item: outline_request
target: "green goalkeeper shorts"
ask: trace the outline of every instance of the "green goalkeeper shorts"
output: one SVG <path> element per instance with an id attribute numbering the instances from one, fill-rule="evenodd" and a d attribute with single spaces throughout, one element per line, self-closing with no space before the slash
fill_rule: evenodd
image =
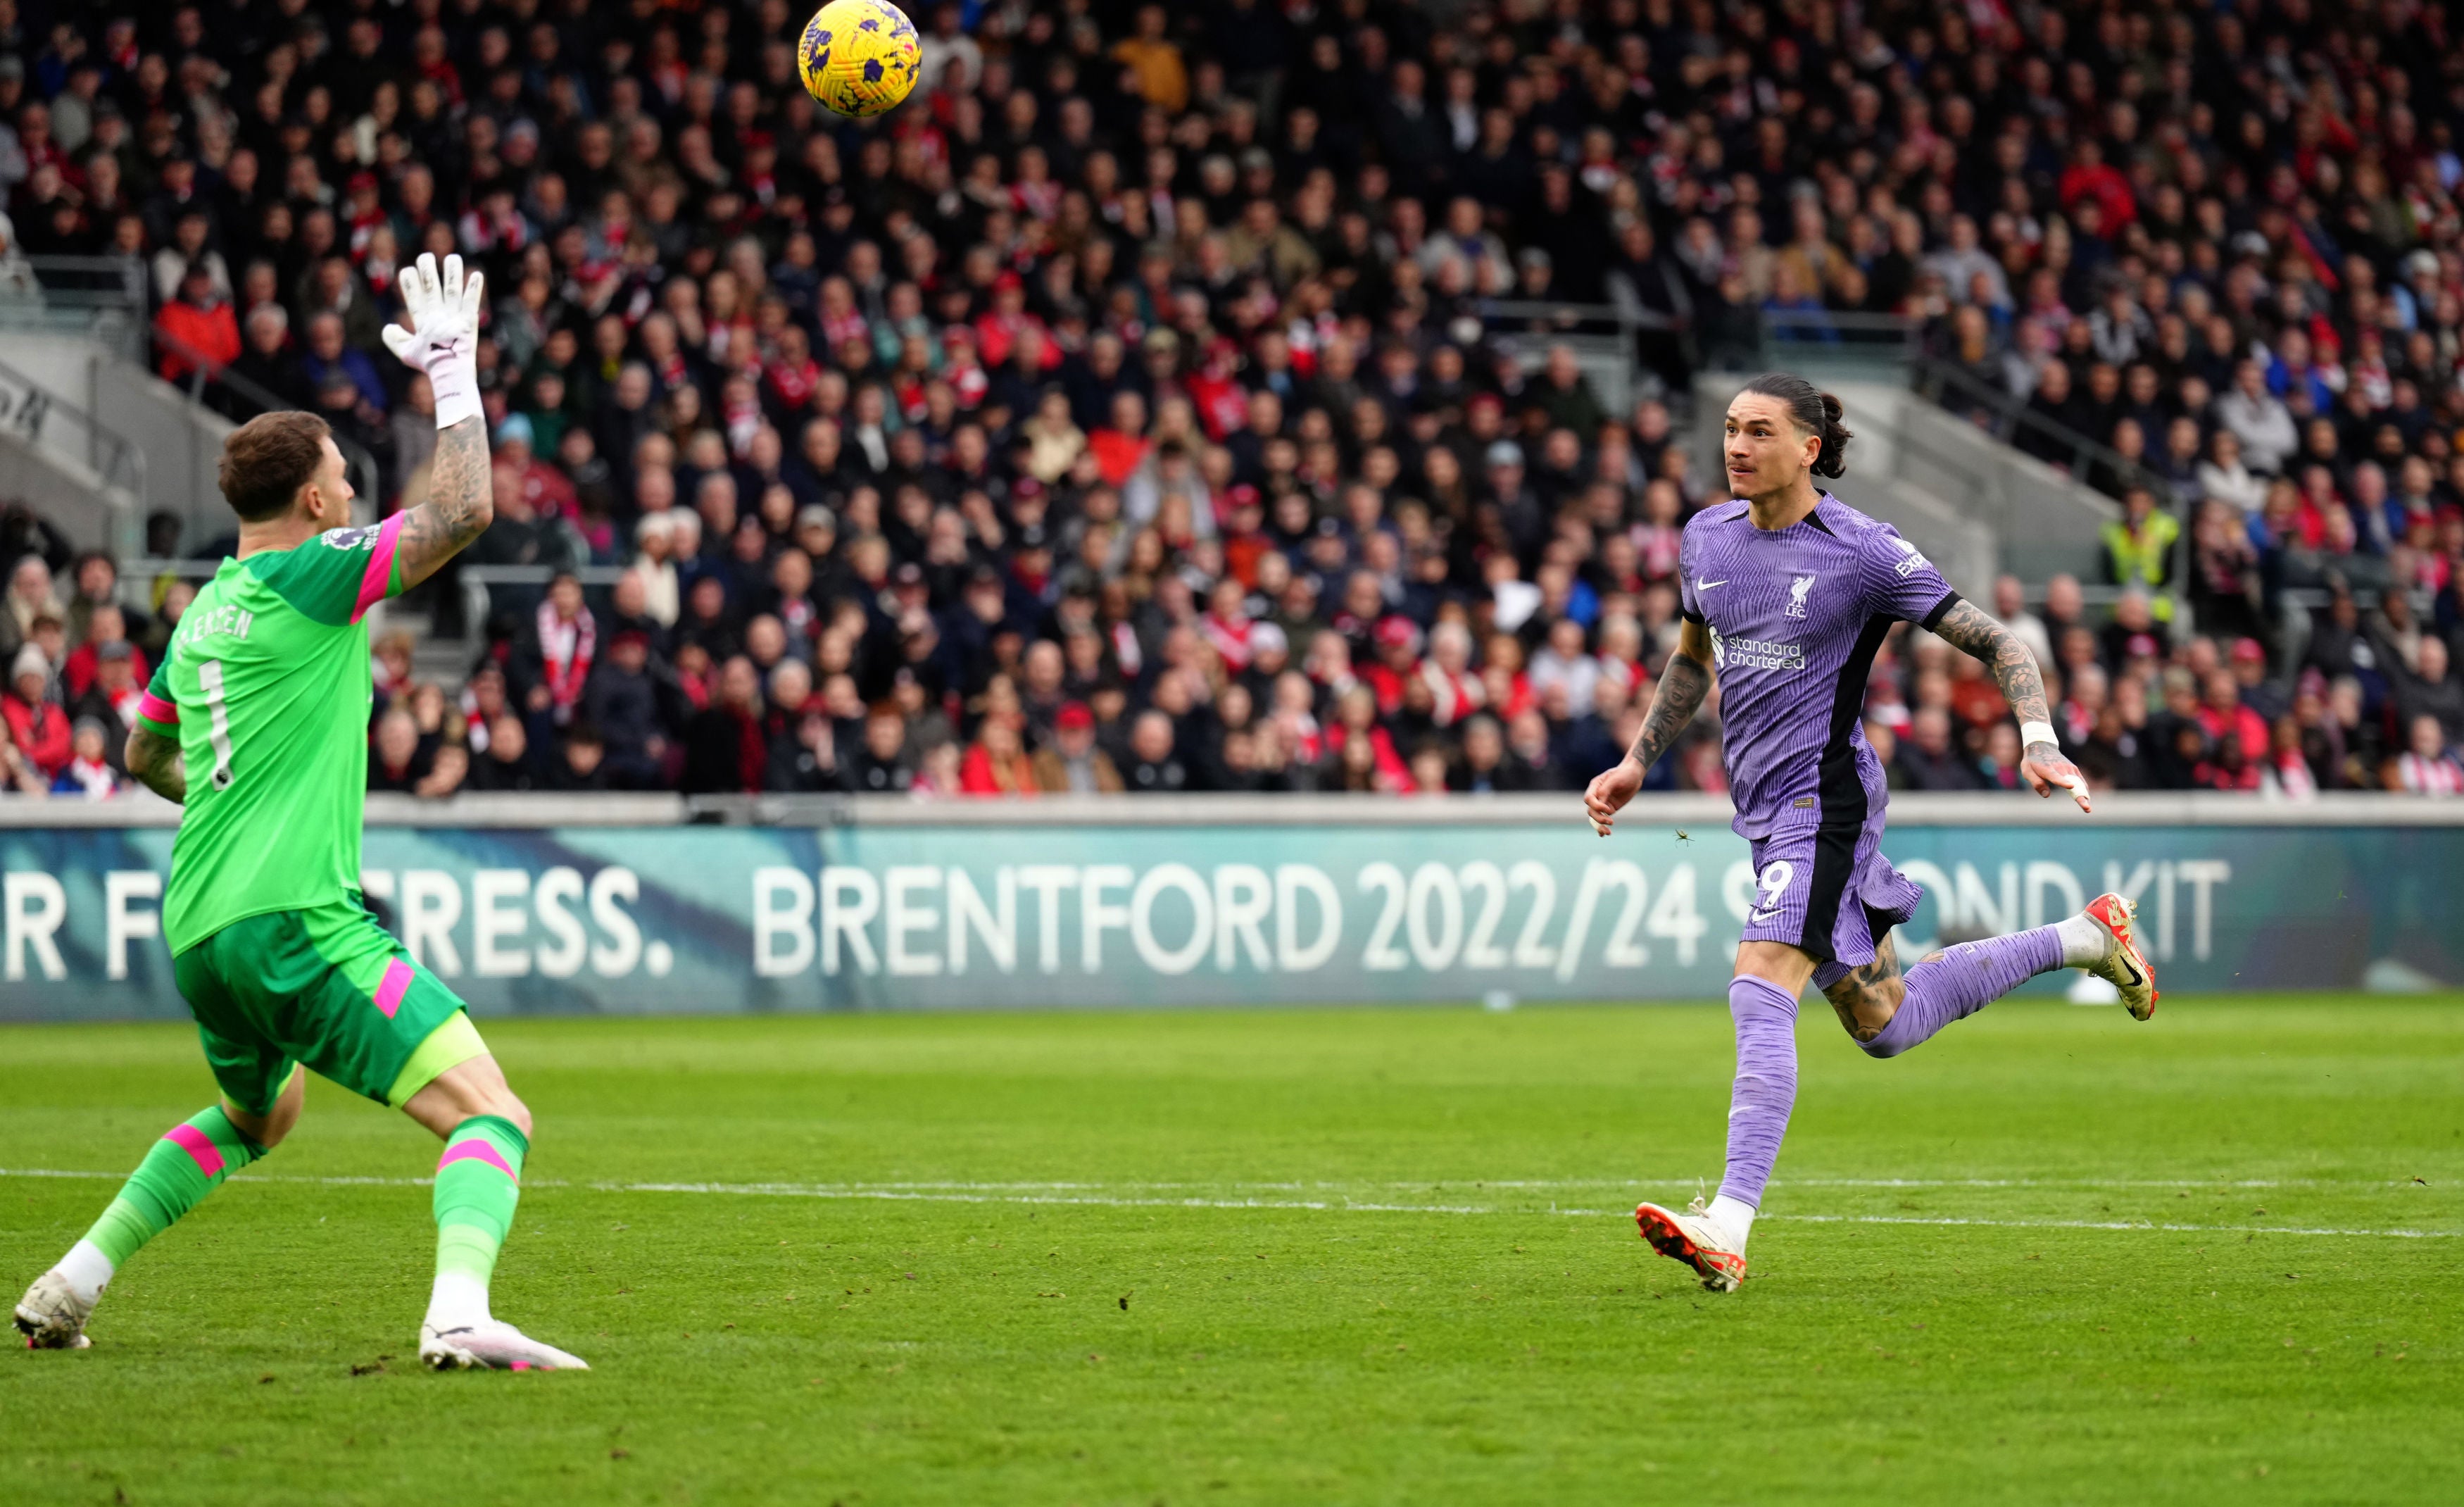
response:
<path id="1" fill-rule="evenodd" d="M 298 1064 L 371 1100 L 396 1107 L 456 1063 L 486 1052 L 455 993 L 422 966 L 356 898 L 310 909 L 275 911 L 235 921 L 174 958 L 175 979 L 197 1022 L 205 1053 L 217 1082 L 235 1105 L 255 1115 L 269 1112 Z"/>

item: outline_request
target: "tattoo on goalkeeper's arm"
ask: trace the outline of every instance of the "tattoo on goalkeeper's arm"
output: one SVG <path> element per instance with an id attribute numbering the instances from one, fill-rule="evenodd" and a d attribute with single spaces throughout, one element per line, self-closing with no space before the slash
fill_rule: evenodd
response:
<path id="1" fill-rule="evenodd" d="M 2051 718 L 2040 672 L 2028 647 L 2000 623 L 1965 599 L 1952 608 L 1934 630 L 1937 635 L 1987 665 L 2017 720 L 2024 725 L 2031 722 L 2050 722 Z"/>
<path id="2" fill-rule="evenodd" d="M 425 579 L 487 530 L 493 521 L 493 481 L 484 417 L 472 417 L 440 431 L 431 465 L 429 499 L 409 511 L 397 543 L 397 559 L 405 581 L 414 584 Z"/>
<path id="3" fill-rule="evenodd" d="M 131 775 L 155 792 L 175 803 L 185 804 L 186 787 L 185 765 L 180 743 L 141 726 L 131 731 L 125 751 L 125 760 Z"/>
<path id="4" fill-rule="evenodd" d="M 1670 655 L 1659 682 L 1649 710 L 1628 756 L 1647 771 L 1673 744 L 1694 719 L 1708 692 L 1711 678 L 1705 665 L 1682 651 Z"/>

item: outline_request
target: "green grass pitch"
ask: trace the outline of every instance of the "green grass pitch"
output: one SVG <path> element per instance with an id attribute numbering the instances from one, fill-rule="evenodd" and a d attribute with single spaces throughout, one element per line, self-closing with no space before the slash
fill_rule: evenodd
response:
<path id="1" fill-rule="evenodd" d="M 496 1279 L 497 1312 L 592 1361 L 592 1375 L 425 1375 L 410 1361 L 429 1269 L 429 1141 L 408 1123 L 319 1083 L 298 1133 L 130 1264 L 104 1299 L 88 1353 L 18 1354 L 0 1363 L 0 1498 L 11 1502 L 2348 1502 L 2455 1500 L 2464 1246 L 2464 1001 L 2169 999 L 2151 1026 L 2107 1010 L 2008 1001 L 1896 1062 L 1866 1061 L 1823 1012 L 1804 1017 L 1797 1113 L 1742 1294 L 1714 1297 L 1635 1238 L 1636 1199 L 1683 1200 L 1718 1172 L 1731 1045 L 1715 1007 L 519 1022 L 483 1024 L 540 1126 L 518 1223 Z M 211 1093 L 186 1031 L 131 1027 L 0 1031 L 0 1279 L 21 1285 L 58 1254 L 111 1193 L 114 1178 Z"/>

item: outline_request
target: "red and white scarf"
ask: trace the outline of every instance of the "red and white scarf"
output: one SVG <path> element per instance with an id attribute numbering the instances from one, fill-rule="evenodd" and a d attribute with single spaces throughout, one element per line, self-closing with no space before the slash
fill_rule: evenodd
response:
<path id="1" fill-rule="evenodd" d="M 117 776 L 108 764 L 101 761 L 74 758 L 63 769 L 55 787 L 63 790 L 73 789 L 89 799 L 101 799 L 115 794 L 119 787 Z"/>
<path id="2" fill-rule="evenodd" d="M 1432 657 L 1422 663 L 1419 672 L 1434 693 L 1433 719 L 1439 726 L 1449 726 L 1482 708 L 1486 700 L 1486 688 L 1475 674 L 1448 672 Z"/>
<path id="3" fill-rule="evenodd" d="M 596 646 L 595 620 L 586 606 L 570 622 L 561 617 L 551 602 L 542 602 L 538 610 L 537 626 L 555 722 L 561 725 L 569 722 L 589 676 Z"/>
<path id="4" fill-rule="evenodd" d="M 1246 669 L 1253 655 L 1250 639 L 1253 624 L 1244 618 L 1237 620 L 1227 619 L 1211 610 L 1200 618 L 1200 631 L 1228 669 L 1236 673 Z"/>
<path id="5" fill-rule="evenodd" d="M 1123 675 L 1133 678 L 1143 672 L 1143 652 L 1134 629 L 1125 621 L 1113 623 L 1111 632 L 1111 639 L 1116 661 Z"/>
<path id="6" fill-rule="evenodd" d="M 2316 780 L 2306 762 L 2297 750 L 2274 757 L 2266 771 L 2272 778 L 2273 793 L 2281 799 L 2293 801 L 2314 800 L 2319 792 Z"/>
<path id="7" fill-rule="evenodd" d="M 2464 766 L 2459 766 L 2454 760 L 2443 757 L 2429 759 L 2408 752 L 2399 759 L 2399 783 L 2406 791 L 2417 794 L 2446 796 L 2464 794 Z"/>

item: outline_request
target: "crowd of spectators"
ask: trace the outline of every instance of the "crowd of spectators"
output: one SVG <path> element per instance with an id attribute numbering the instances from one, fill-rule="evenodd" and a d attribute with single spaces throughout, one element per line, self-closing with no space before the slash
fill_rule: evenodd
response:
<path id="1" fill-rule="evenodd" d="M 1717 483 L 1688 466 L 1680 424 L 1694 366 L 1750 348 L 1764 314 L 1890 313 L 1918 321 L 1969 383 L 2111 446 L 2110 610 L 2057 579 L 2037 612 L 2006 582 L 1993 605 L 2034 637 L 2082 766 L 2108 787 L 2275 788 L 2463 787 L 2464 691 L 2451 663 L 2464 611 L 2464 225 L 2456 211 L 2464 59 L 2438 6 L 2260 0 L 2222 7 L 1573 0 L 944 4 L 929 11 L 916 97 L 877 122 L 831 118 L 797 88 L 786 0 L 212 0 L 133 11 L 0 2 L 0 167 L 10 255 L 116 252 L 145 259 L 165 375 L 207 374 L 219 403 L 312 407 L 378 465 L 385 510 L 418 502 L 434 436 L 428 391 L 377 341 L 406 259 L 457 251 L 491 279 L 480 356 L 497 520 L 468 559 L 564 572 L 543 592 L 502 591 L 467 685 L 422 683 L 407 640 L 380 636 L 370 767 L 376 788 L 1030 791 L 1573 789 L 1618 756 L 1675 635 L 1677 535 Z M 131 582 L 116 623 L 91 591 L 111 563 L 36 546 L 10 576 L 0 631 L 15 785 L 107 787 L 122 664 L 137 681 L 188 587 Z M 1979 667 L 1903 627 L 1876 664 L 1868 724 L 1901 783 L 1922 788 L 2014 787 L 2015 726 Z M 1526 367 L 1496 342 L 1506 299 L 1612 302 L 1644 315 L 1633 410 L 1610 413 L 1568 349 Z M 1653 777 L 1656 787 L 1721 788 L 1716 707 Z"/>

